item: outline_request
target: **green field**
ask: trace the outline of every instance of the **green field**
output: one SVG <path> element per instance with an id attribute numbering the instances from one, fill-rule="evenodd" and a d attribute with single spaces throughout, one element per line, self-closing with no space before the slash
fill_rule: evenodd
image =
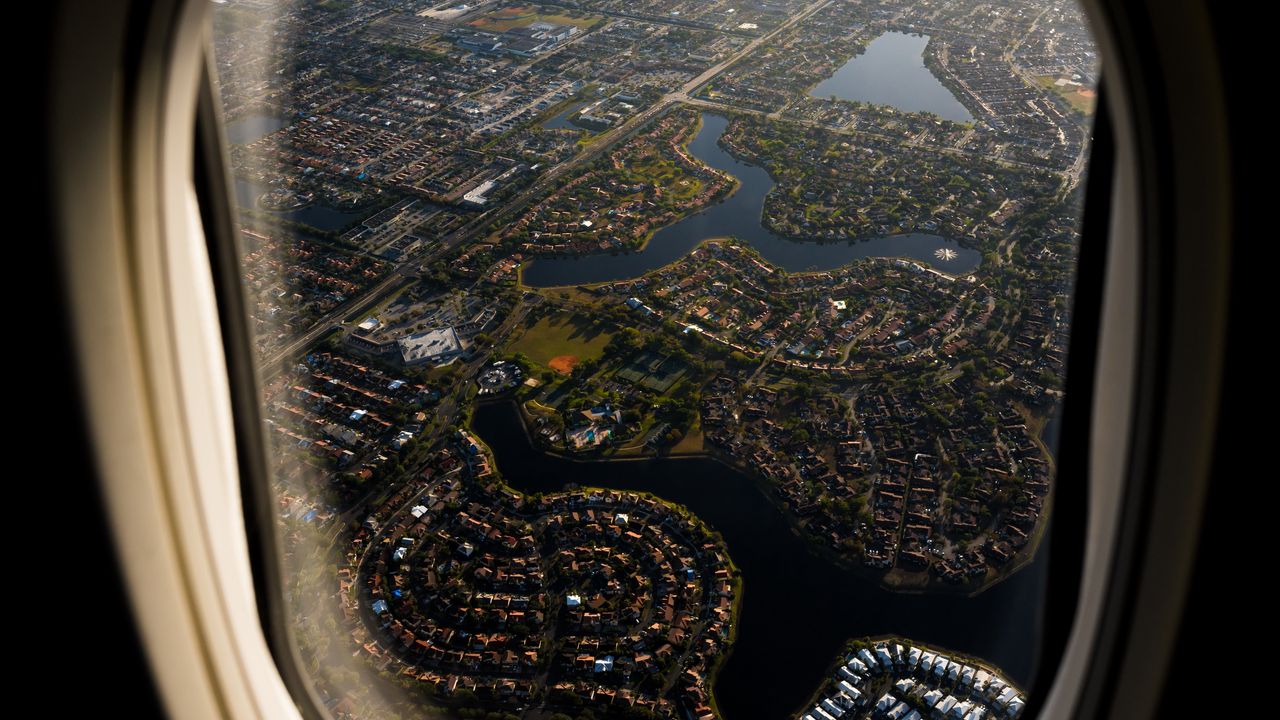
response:
<path id="1" fill-rule="evenodd" d="M 578 315 L 562 315 L 543 317 L 530 327 L 507 349 L 511 352 L 523 354 L 538 364 L 567 373 L 576 362 L 598 359 L 612 337 L 611 333 L 592 327 L 587 319 Z"/>
<path id="2" fill-rule="evenodd" d="M 695 421 L 688 430 L 683 438 L 675 445 L 670 450 L 670 454 L 675 455 L 703 453 L 705 451 L 704 434 L 700 426 L 700 421 Z"/>
<path id="3" fill-rule="evenodd" d="M 533 6 L 507 8 L 489 13 L 468 23 L 470 27 L 495 32 L 504 32 L 515 27 L 525 26 L 535 22 L 577 26 L 583 32 L 601 20 L 601 16 L 586 14 L 579 16 L 541 12 Z"/>
<path id="4" fill-rule="evenodd" d="M 1092 114 L 1096 99 L 1096 93 L 1080 86 L 1068 87 L 1061 87 L 1054 84 L 1058 79 L 1056 75 L 1038 76 L 1037 81 L 1045 88 L 1057 94 L 1066 100 L 1075 109 L 1087 115 Z"/>
<path id="5" fill-rule="evenodd" d="M 702 191 L 703 185 L 701 181 L 672 160 L 655 156 L 651 156 L 627 166 L 621 178 L 623 183 L 644 185 L 662 189 L 665 196 L 675 202 L 689 201 Z"/>

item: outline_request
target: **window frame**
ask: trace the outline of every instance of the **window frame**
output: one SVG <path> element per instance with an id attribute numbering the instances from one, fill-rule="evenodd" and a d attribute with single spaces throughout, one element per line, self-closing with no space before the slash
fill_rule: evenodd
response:
<path id="1" fill-rule="evenodd" d="M 233 228 L 215 105 L 207 77 L 207 2 L 160 0 L 122 5 L 59 3 L 53 48 L 50 158 L 59 173 L 48 200 L 61 221 L 55 231 L 93 452 L 117 554 L 157 689 L 171 717 L 326 717 L 297 661 L 270 552 L 278 538 L 269 496 L 243 299 L 237 299 Z M 1104 102 L 1113 121 L 1116 163 L 1110 186 L 1108 237 L 1090 412 L 1063 418 L 1063 446 L 1088 429 L 1088 523 L 1081 583 L 1060 665 L 1051 673 L 1043 663 L 1032 701 L 1045 694 L 1041 717 L 1140 717 L 1153 711 L 1185 596 L 1211 457 L 1226 324 L 1230 219 L 1228 146 L 1212 36 L 1203 7 L 1084 0 L 1108 68 Z M 1069 371 L 1077 367 L 1074 334 Z"/>

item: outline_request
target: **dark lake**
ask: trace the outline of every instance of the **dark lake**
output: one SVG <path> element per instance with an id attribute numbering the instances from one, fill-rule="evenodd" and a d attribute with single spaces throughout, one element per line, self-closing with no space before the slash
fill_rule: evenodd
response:
<path id="1" fill-rule="evenodd" d="M 781 720 L 797 710 L 818 687 L 837 652 L 852 637 L 891 633 L 976 656 L 997 665 L 1024 688 L 1033 674 L 1045 575 L 1047 538 L 1034 563 L 976 597 L 892 593 L 850 571 L 840 569 L 812 554 L 759 487 L 745 475 L 711 459 L 657 459 L 632 462 L 580 463 L 549 456 L 531 446 L 512 402 L 481 404 L 474 414 L 473 429 L 493 449 L 499 469 L 510 486 L 528 492 L 558 491 L 573 482 L 623 490 L 644 490 L 683 505 L 724 535 L 731 556 L 742 571 L 745 585 L 737 642 L 714 685 L 718 703 L 729 720 Z"/>
<path id="2" fill-rule="evenodd" d="M 373 211 L 364 211 L 350 212 L 334 209 L 319 203 L 312 203 L 301 208 L 280 212 L 266 210 L 258 206 L 257 200 L 268 188 L 238 177 L 234 179 L 237 204 L 244 209 L 255 209 L 285 219 L 300 223 L 322 231 L 340 231 L 371 214 Z"/>
<path id="3" fill-rule="evenodd" d="M 870 42 L 865 52 L 852 58 L 827 79 L 821 82 L 810 91 L 810 97 L 826 98 L 832 95 L 842 99 L 891 106 L 906 112 L 931 112 L 944 119 L 960 122 L 972 121 L 972 116 L 947 87 L 942 84 L 922 60 L 930 36 L 888 32 Z"/>
<path id="4" fill-rule="evenodd" d="M 523 270 L 523 283 L 535 287 L 587 284 L 637 277 L 681 258 L 706 238 L 732 235 L 756 248 L 766 260 L 788 271 L 829 270 L 866 257 L 908 257 L 951 274 L 965 274 L 979 266 L 981 253 L 932 234 L 902 234 L 851 242 L 797 242 L 769 232 L 761 223 L 763 201 L 775 184 L 765 169 L 739 161 L 719 147 L 718 140 L 729 122 L 725 117 L 704 112 L 702 128 L 690 145 L 690 153 L 709 165 L 736 176 L 742 184 L 729 198 L 657 231 L 642 252 L 558 257 L 537 259 Z M 946 247 L 957 253 L 953 260 L 940 260 L 934 253 Z"/>
<path id="5" fill-rule="evenodd" d="M 277 116 L 260 114 L 250 114 L 226 125 L 226 134 L 229 142 L 243 145 L 252 143 L 263 137 L 284 127 L 289 123 L 288 119 Z"/>

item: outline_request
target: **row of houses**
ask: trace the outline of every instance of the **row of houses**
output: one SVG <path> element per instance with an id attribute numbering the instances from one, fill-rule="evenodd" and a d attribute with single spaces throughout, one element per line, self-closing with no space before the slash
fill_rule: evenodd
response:
<path id="1" fill-rule="evenodd" d="M 737 588 L 725 549 L 700 522 L 662 502 L 634 493 L 579 492 L 544 496 L 535 503 L 490 482 L 490 463 L 484 448 L 467 433 L 458 433 L 452 447 L 436 455 L 420 479 L 366 519 L 348 554 L 347 583 L 359 583 L 359 600 L 351 603 L 348 612 L 372 633 L 362 646 L 372 655 L 451 693 L 468 677 L 508 683 L 498 701 L 549 691 L 567 704 L 640 706 L 673 719 L 679 707 L 708 707 L 710 691 L 705 682 L 711 666 L 725 651 Z M 557 683 L 548 689 L 543 671 L 548 670 Z"/>
<path id="2" fill-rule="evenodd" d="M 995 671 L 973 662 L 950 658 L 942 653 L 901 640 L 890 640 L 859 648 L 849 654 L 838 664 L 825 692 L 811 708 L 799 716 L 800 720 L 851 720 L 855 718 L 870 718 L 890 720 L 1010 720 L 1019 717 L 1025 704 L 1025 697 Z"/>

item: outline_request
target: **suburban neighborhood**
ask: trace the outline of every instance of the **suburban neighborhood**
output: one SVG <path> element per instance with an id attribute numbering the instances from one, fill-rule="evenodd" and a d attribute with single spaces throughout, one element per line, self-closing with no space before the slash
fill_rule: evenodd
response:
<path id="1" fill-rule="evenodd" d="M 1021 609 L 1043 601 L 1043 541 L 1050 522 L 1080 522 L 1054 513 L 1057 449 L 1099 59 L 1085 19 L 1072 0 L 630 0 L 303 0 L 225 0 L 212 10 L 218 88 L 239 218 L 238 253 L 258 363 L 262 426 L 269 445 L 292 633 L 312 685 L 334 719 L 419 717 L 550 720 L 799 718 L 1000 719 L 1022 715 L 1032 671 L 1023 651 L 1041 632 Z M 856 599 L 839 607 L 789 593 L 800 556 L 833 594 Z M 987 620 L 934 632 L 971 610 Z M 825 683 L 818 665 L 840 651 Z"/>
<path id="2" fill-rule="evenodd" d="M 799 720 L 832 720 L 845 717 L 866 717 L 893 720 L 922 720 L 929 718 L 964 720 L 991 720 L 1020 717 L 1026 697 L 996 671 L 972 660 L 951 656 L 895 637 L 876 642 L 855 641 L 847 654 L 837 662 L 835 671 L 812 707 L 797 716 Z"/>

